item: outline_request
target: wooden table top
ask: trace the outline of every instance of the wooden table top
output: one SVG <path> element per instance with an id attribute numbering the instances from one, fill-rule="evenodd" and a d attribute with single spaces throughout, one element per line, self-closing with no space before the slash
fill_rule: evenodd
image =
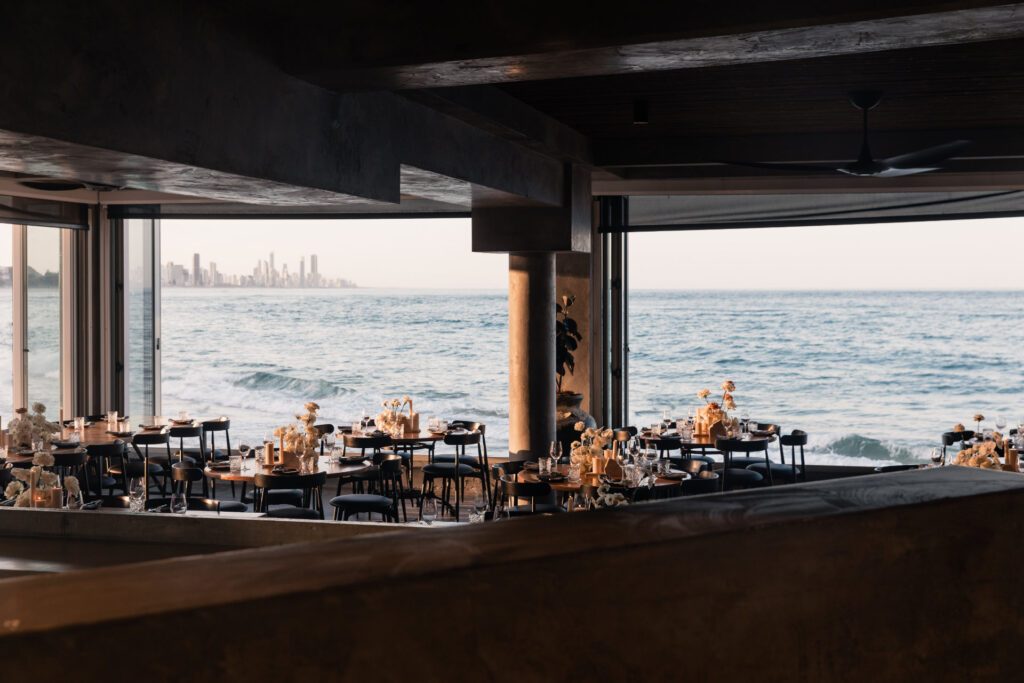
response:
<path id="1" fill-rule="evenodd" d="M 556 482 L 548 482 L 552 490 L 567 493 L 577 493 L 584 485 L 601 486 L 600 475 L 591 473 L 581 476 L 581 481 L 576 483 L 571 482 L 567 479 Z M 669 479 L 657 477 L 655 481 L 655 488 L 678 485 L 683 480 L 689 479 L 691 475 L 687 474 L 681 479 Z M 540 482 L 536 472 L 525 470 L 518 474 L 519 481 L 530 483 Z M 556 468 L 561 474 L 568 475 L 569 465 L 560 465 Z"/>
<path id="2" fill-rule="evenodd" d="M 689 449 L 714 449 L 716 444 L 716 439 L 708 435 L 694 435 L 686 439 L 681 438 L 678 434 L 668 436 L 667 439 L 679 439 L 683 447 Z M 775 439 L 775 434 L 768 436 L 755 436 L 749 439 L 743 439 L 750 443 L 772 443 Z M 640 434 L 639 437 L 642 441 L 649 442 L 655 442 L 660 441 L 662 437 L 649 434 Z"/>
<path id="3" fill-rule="evenodd" d="M 232 472 L 228 470 L 212 470 L 208 467 L 204 469 L 205 476 L 213 480 L 252 483 L 257 473 L 272 474 L 273 466 L 267 467 L 262 464 L 262 452 L 259 458 L 247 458 L 243 460 L 243 469 L 239 472 Z M 318 464 L 318 471 L 326 474 L 327 478 L 337 478 L 357 474 L 366 470 L 370 467 L 369 460 L 351 458 L 339 463 L 330 456 L 320 456 Z M 298 468 L 298 459 L 289 453 L 285 455 L 285 466 Z"/>

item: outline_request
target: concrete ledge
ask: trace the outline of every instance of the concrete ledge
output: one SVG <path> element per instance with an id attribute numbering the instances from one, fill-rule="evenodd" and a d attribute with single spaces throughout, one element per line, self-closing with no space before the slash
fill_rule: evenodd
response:
<path id="1" fill-rule="evenodd" d="M 0 581 L 0 654 L 31 662 L 42 679 L 56 678 L 76 652 L 119 651 L 118 665 L 150 680 L 167 680 L 173 673 L 148 647 L 154 634 L 216 627 L 217 638 L 196 639 L 178 652 L 178 663 L 197 663 L 195 680 L 330 678 L 497 680 L 547 679 L 650 680 L 906 680 L 926 676 L 935 680 L 1009 679 L 1015 676 L 1024 600 L 1014 587 L 1024 499 L 1024 476 L 952 467 L 846 479 L 720 496 L 708 496 L 592 513 L 238 551 L 116 568 Z M 110 672 L 86 666 L 75 677 L 97 681 Z M 548 627 L 559 622 L 557 639 Z"/>

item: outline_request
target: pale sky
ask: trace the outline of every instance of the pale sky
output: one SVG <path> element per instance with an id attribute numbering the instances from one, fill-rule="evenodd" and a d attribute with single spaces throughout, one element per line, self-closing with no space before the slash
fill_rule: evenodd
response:
<path id="1" fill-rule="evenodd" d="M 652 233 L 635 233 L 630 236 L 630 288 L 641 289 L 1024 289 L 1024 267 L 1011 265 L 1011 258 L 1024 258 L 1024 218 L 866 225 Z M 200 252 L 204 268 L 213 259 L 221 272 L 232 274 L 250 273 L 254 263 L 274 250 L 277 263 L 288 262 L 290 270 L 297 268 L 299 255 L 318 252 L 321 272 L 330 277 L 345 277 L 364 287 L 496 289 L 507 287 L 507 256 L 471 253 L 469 219 L 381 219 L 373 220 L 210 221 L 202 220 L 162 220 L 163 259 L 191 266 L 193 252 Z"/>

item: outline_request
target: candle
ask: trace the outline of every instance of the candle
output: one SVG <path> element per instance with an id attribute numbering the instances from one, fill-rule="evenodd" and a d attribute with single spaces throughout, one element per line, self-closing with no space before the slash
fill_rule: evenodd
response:
<path id="1" fill-rule="evenodd" d="M 268 467 L 272 467 L 274 463 L 274 447 L 273 443 L 268 441 L 264 445 L 264 451 L 263 464 Z"/>

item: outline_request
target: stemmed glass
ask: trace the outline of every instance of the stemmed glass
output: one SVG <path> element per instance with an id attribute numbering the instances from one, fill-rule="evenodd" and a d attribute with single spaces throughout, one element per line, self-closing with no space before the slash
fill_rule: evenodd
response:
<path id="1" fill-rule="evenodd" d="M 933 447 L 930 452 L 930 459 L 934 467 L 935 466 L 942 466 L 944 458 L 942 449 L 938 447 Z"/>
<path id="2" fill-rule="evenodd" d="M 996 430 L 1002 435 L 1007 423 L 1006 419 L 1001 415 L 996 415 L 994 419 L 994 425 Z"/>
<path id="3" fill-rule="evenodd" d="M 144 478 L 141 477 L 131 478 L 128 488 L 129 502 L 129 507 L 132 512 L 142 512 L 145 508 L 145 501 L 146 495 Z"/>
<path id="4" fill-rule="evenodd" d="M 562 455 L 562 451 L 563 451 L 561 442 L 557 441 L 551 441 L 549 448 L 549 454 L 552 460 L 552 468 L 554 469 L 560 462 Z"/>

